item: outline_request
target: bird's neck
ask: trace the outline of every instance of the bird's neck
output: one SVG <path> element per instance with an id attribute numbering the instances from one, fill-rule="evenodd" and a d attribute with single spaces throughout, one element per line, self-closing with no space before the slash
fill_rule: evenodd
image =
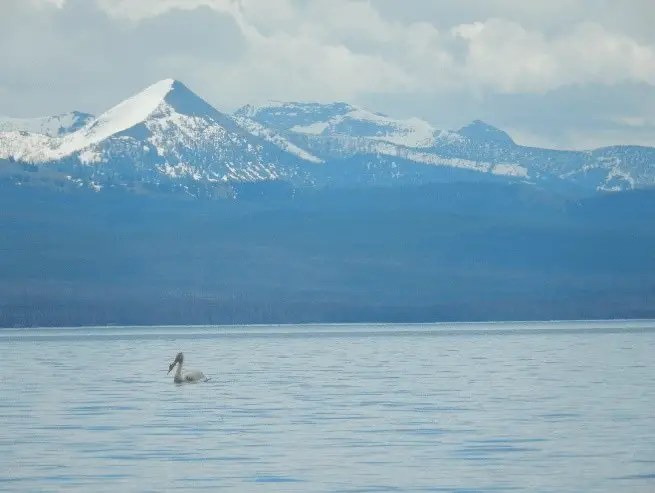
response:
<path id="1" fill-rule="evenodd" d="M 175 379 L 177 379 L 181 378 L 182 370 L 182 362 L 179 362 L 177 366 L 176 372 L 175 375 Z"/>

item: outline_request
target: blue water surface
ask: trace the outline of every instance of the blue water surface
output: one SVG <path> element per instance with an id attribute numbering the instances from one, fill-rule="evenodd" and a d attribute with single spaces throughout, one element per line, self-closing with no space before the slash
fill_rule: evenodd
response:
<path id="1" fill-rule="evenodd" d="M 67 491 L 120 492 L 173 491 L 344 492 L 655 492 L 655 321 L 615 321 L 484 324 L 210 327 L 122 327 L 54 329 L 0 329 L 3 369 L 0 375 L 0 491 Z M 185 367 L 204 371 L 210 382 L 177 386 L 166 372 L 177 351 L 185 351 Z"/>

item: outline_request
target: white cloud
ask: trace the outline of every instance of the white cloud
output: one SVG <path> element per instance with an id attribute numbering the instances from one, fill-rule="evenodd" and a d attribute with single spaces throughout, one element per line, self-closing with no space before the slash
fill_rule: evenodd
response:
<path id="1" fill-rule="evenodd" d="M 504 92 L 544 92 L 566 85 L 591 83 L 614 84 L 629 81 L 655 84 L 655 47 L 641 45 L 627 36 L 610 33 L 598 24 L 586 22 L 578 24 L 570 33 L 548 39 L 540 32 L 527 30 L 518 24 L 500 19 L 493 19 L 483 22 L 453 27 L 452 34 L 465 40 L 468 44 L 467 58 L 463 68 L 466 80 L 475 86 L 484 86 Z"/>
<path id="2" fill-rule="evenodd" d="M 107 100 L 96 104 L 113 105 L 120 86 L 122 97 L 158 79 L 171 76 L 181 79 L 211 102 L 224 109 L 269 99 L 346 100 L 356 103 L 377 96 L 387 107 L 374 109 L 403 111 L 409 105 L 432 113 L 419 115 L 445 122 L 462 118 L 453 108 L 448 115 L 440 110 L 457 97 L 459 106 L 482 113 L 484 102 L 498 97 L 528 95 L 544 96 L 542 110 L 548 110 L 550 95 L 563 88 L 583 86 L 622 87 L 641 83 L 655 88 L 655 36 L 649 26 L 655 19 L 655 11 L 648 0 L 626 0 L 621 6 L 610 0 L 463 0 L 456 2 L 376 0 L 15 0 L 1 0 L 0 16 L 9 9 L 25 11 L 27 3 L 40 13 L 25 15 L 20 28 L 0 29 L 0 44 L 13 47 L 0 55 L 5 71 L 0 76 L 0 107 L 16 108 L 16 92 L 29 85 L 29 101 L 48 101 L 47 87 L 37 82 L 48 76 L 63 111 L 75 107 L 83 110 L 60 88 L 74 84 L 69 96 L 78 95 L 76 101 L 88 101 L 105 92 Z M 613 114 L 599 114 L 599 109 L 609 101 L 597 101 L 585 108 L 604 122 L 628 113 L 612 108 Z M 631 118 L 653 119 L 654 107 L 647 104 L 630 112 Z M 495 110 L 500 122 L 508 111 L 499 106 Z M 524 135 L 536 135 L 534 129 L 520 128 L 511 122 Z M 95 16 L 92 23 L 74 16 Z M 425 108 L 427 100 L 435 102 L 433 108 Z M 170 30 L 174 22 L 184 27 Z"/>
<path id="3" fill-rule="evenodd" d="M 113 17 L 127 19 L 134 21 L 139 21 L 161 15 L 171 10 L 193 10 L 205 6 L 221 12 L 228 12 L 233 11 L 235 3 L 229 0 L 140 0 L 136 1 L 132 0 L 97 0 L 98 5 L 106 12 Z"/>
<path id="4" fill-rule="evenodd" d="M 655 130 L 655 116 L 651 117 L 639 116 L 619 116 L 617 117 L 613 117 L 611 121 L 618 124 L 633 127 L 649 127 L 653 130 Z"/>
<path id="5" fill-rule="evenodd" d="M 527 29 L 517 22 L 494 18 L 452 26 L 448 32 L 441 33 L 430 23 L 423 21 L 404 23 L 383 18 L 370 1 L 358 0 L 312 0 L 301 5 L 284 0 L 97 0 L 110 15 L 138 21 L 176 9 L 186 10 L 207 7 L 232 16 L 250 45 L 248 57 L 230 70 L 233 77 L 240 77 L 240 86 L 254 88 L 250 78 L 264 76 L 271 84 L 257 91 L 290 88 L 309 94 L 316 93 L 312 88 L 322 80 L 325 97 L 339 96 L 351 97 L 362 90 L 382 91 L 435 90 L 465 84 L 477 89 L 487 89 L 505 92 L 545 92 L 565 85 L 585 83 L 615 84 L 626 81 L 655 83 L 655 46 L 641 44 L 624 34 L 615 33 L 594 22 L 579 22 L 567 32 L 548 37 L 541 31 Z M 561 1 L 524 3 L 513 0 L 497 1 L 496 4 L 532 14 L 531 19 L 564 11 L 572 14 L 576 9 Z M 463 44 L 466 55 L 463 62 L 457 63 L 453 47 Z"/>
<path id="6" fill-rule="evenodd" d="M 55 7 L 59 9 L 63 8 L 67 0 L 23 0 L 23 2 L 27 1 L 32 7 L 39 8 Z M 15 0 L 5 0 L 5 2 L 11 2 Z"/>
<path id="7" fill-rule="evenodd" d="M 100 0 L 100 5 L 112 16 L 138 22 L 173 9 L 189 10 L 204 7 L 232 16 L 248 46 L 246 53 L 237 63 L 229 65 L 198 59 L 191 54 L 185 57 L 164 57 L 158 64 L 170 67 L 180 64 L 198 80 L 204 80 L 207 85 L 210 77 L 225 96 L 242 103 L 248 101 L 256 102 L 263 99 L 312 99 L 317 100 L 352 99 L 362 92 L 400 92 L 412 90 L 416 83 L 414 77 L 401 66 L 377 50 L 354 50 L 349 45 L 361 37 L 376 44 L 401 39 L 405 31 L 398 26 L 392 26 L 377 15 L 366 2 L 350 2 L 342 0 L 312 1 L 304 8 L 295 7 L 289 0 L 245 0 L 238 2 L 227 0 L 144 0 L 137 2 L 122 0 Z M 416 36 L 410 36 L 406 40 L 416 43 Z M 390 33 L 389 27 L 395 27 L 394 33 Z M 358 29 L 364 28 L 363 35 Z"/>
<path id="8" fill-rule="evenodd" d="M 312 100 L 326 102 L 337 100 L 352 100 L 362 93 L 404 91 L 412 87 L 412 78 L 400 69 L 379 57 L 356 54 L 343 45 L 320 45 L 309 37 L 299 42 L 297 38 L 280 35 L 252 41 L 247 54 L 236 64 L 218 64 L 213 66 L 193 57 L 163 57 L 158 66 L 178 69 L 184 67 L 184 73 L 201 85 L 218 94 L 224 108 L 231 109 L 247 102 L 258 103 L 271 99 L 288 100 Z"/>

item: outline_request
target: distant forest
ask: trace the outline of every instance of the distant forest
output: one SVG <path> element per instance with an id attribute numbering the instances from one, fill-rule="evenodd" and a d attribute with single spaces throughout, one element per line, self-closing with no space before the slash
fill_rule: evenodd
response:
<path id="1" fill-rule="evenodd" d="M 399 188 L 292 190 L 282 184 L 240 187 L 237 200 L 186 200 L 166 195 L 133 195 L 117 192 L 66 192 L 9 185 L 0 185 L 0 327 L 35 326 L 361 322 L 428 322 L 435 321 L 630 318 L 655 318 L 655 230 L 652 226 L 655 192 L 649 190 L 579 197 L 558 196 L 527 185 L 461 183 Z"/>

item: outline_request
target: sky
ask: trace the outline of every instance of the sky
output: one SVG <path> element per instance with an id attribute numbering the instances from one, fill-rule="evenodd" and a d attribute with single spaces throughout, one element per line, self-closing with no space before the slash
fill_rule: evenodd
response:
<path id="1" fill-rule="evenodd" d="M 0 0 L 0 115 L 16 117 L 43 116 L 77 110 L 98 114 L 160 79 L 176 78 L 221 111 L 230 112 L 245 104 L 270 101 L 344 101 L 399 118 L 420 117 L 443 129 L 456 129 L 478 118 L 505 130 L 520 144 L 558 148 L 585 149 L 614 144 L 655 145 L 655 6 L 653 0 L 261 0 Z"/>

